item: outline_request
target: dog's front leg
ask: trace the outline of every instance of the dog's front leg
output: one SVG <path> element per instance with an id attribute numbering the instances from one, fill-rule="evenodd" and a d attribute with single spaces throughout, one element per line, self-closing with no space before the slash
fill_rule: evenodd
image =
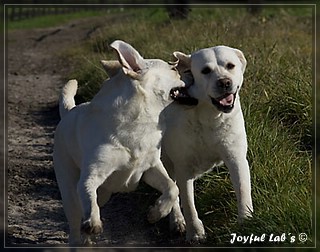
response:
<path id="1" fill-rule="evenodd" d="M 234 158 L 230 158 L 225 161 L 225 163 L 228 168 L 230 173 L 231 179 L 236 195 L 237 199 L 238 211 L 238 221 L 241 223 L 244 219 L 252 216 L 253 208 L 252 204 L 251 191 L 250 172 L 248 163 L 245 157 L 240 158 L 236 157 Z"/>
<path id="2" fill-rule="evenodd" d="M 206 237 L 204 227 L 201 220 L 199 218 L 195 207 L 194 198 L 194 179 L 186 179 L 183 175 L 179 174 L 177 177 L 177 181 L 179 188 L 181 201 L 186 223 L 186 237 L 187 241 L 191 243 L 203 241 Z"/>
<path id="3" fill-rule="evenodd" d="M 148 216 L 148 220 L 150 223 L 154 223 L 166 216 L 170 213 L 173 206 L 179 194 L 179 189 L 170 177 L 160 161 L 158 161 L 156 165 L 144 172 L 143 179 L 145 182 L 162 193 L 162 194 L 155 204 L 150 210 Z"/>

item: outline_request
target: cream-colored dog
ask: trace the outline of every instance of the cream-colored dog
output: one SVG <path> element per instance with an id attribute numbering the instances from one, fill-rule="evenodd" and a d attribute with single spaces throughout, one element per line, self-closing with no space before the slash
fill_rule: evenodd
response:
<path id="1" fill-rule="evenodd" d="M 188 241 L 197 242 L 205 238 L 204 226 L 198 216 L 194 202 L 194 180 L 215 166 L 220 165 L 224 162 L 228 168 L 235 191 L 238 204 L 238 217 L 240 221 L 244 218 L 251 216 L 253 209 L 252 205 L 250 175 L 248 163 L 246 158 L 247 144 L 244 120 L 240 104 L 239 92 L 243 81 L 243 76 L 246 66 L 246 59 L 240 50 L 224 46 L 218 46 L 200 50 L 189 55 L 178 52 L 174 53 L 179 62 L 178 68 L 183 78 L 187 84 L 188 88 L 178 88 L 174 90 L 174 96 L 177 101 L 165 108 L 164 112 L 166 120 L 166 129 L 162 142 L 162 160 L 171 177 L 176 180 L 180 192 L 183 214 L 181 212 L 178 199 L 173 209 L 171 217 L 172 223 L 180 231 L 186 230 L 186 237 Z M 181 105 L 180 103 L 189 103 L 193 106 Z"/>
<path id="2" fill-rule="evenodd" d="M 60 101 L 60 112 L 62 119 L 56 129 L 54 143 L 54 167 L 63 202 L 64 210 L 68 220 L 70 229 L 69 242 L 73 246 L 87 241 L 81 240 L 81 229 L 85 236 L 102 232 L 102 223 L 100 219 L 99 207 L 108 201 L 112 193 L 119 192 L 126 192 L 134 190 L 141 179 L 161 192 L 161 196 L 150 210 L 148 220 L 152 223 L 169 214 L 178 195 L 178 188 L 168 175 L 160 160 L 160 143 L 164 122 L 159 115 L 165 106 L 169 104 L 169 93 L 171 88 L 184 85 L 173 66 L 161 60 L 149 60 L 142 58 L 138 52 L 126 42 L 116 41 L 110 45 L 117 51 L 122 68 L 116 74 L 104 83 L 101 89 L 91 102 L 75 106 L 74 98 L 77 88 L 77 82 L 73 80 L 69 81 L 63 89 Z"/>

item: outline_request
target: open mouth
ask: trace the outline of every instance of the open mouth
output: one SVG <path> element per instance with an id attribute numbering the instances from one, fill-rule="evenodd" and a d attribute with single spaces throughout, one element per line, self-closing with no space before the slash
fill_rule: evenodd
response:
<path id="1" fill-rule="evenodd" d="M 214 98 L 210 97 L 213 105 L 215 105 L 218 110 L 224 112 L 224 113 L 228 113 L 231 112 L 234 107 L 234 104 L 236 97 L 237 92 L 233 93 L 235 94 L 230 93 L 226 93 L 226 94 L 217 98 Z"/>

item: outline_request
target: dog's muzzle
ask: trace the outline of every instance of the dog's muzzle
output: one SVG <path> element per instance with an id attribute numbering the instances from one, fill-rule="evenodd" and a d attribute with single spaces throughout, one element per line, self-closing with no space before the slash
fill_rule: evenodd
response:
<path id="1" fill-rule="evenodd" d="M 235 93 L 227 93 L 217 98 L 213 98 L 210 96 L 211 101 L 214 106 L 220 111 L 225 113 L 229 113 L 233 110 L 236 97 L 239 87 L 238 87 Z"/>

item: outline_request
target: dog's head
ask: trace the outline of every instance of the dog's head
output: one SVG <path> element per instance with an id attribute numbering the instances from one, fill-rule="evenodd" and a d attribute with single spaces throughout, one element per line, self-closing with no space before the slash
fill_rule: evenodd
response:
<path id="1" fill-rule="evenodd" d="M 240 50 L 225 46 L 218 46 L 200 50 L 189 55 L 179 52 L 175 52 L 174 55 L 178 60 L 178 68 L 181 75 L 186 84 L 187 91 L 184 89 L 174 90 L 175 94 L 173 98 L 180 101 L 181 95 L 186 103 L 190 102 L 195 104 L 195 100 L 207 103 L 210 103 L 222 112 L 228 113 L 232 111 L 237 98 L 238 93 L 242 85 L 243 79 L 243 74 L 245 70 L 247 62 L 243 54 Z M 189 95 L 188 99 L 185 97 Z"/>
<path id="2" fill-rule="evenodd" d="M 170 91 L 173 87 L 183 87 L 185 82 L 181 81 L 179 73 L 176 68 L 178 64 L 178 60 L 176 63 L 168 63 L 159 59 L 144 59 L 139 53 L 139 52 L 130 45 L 122 41 L 118 40 L 109 45 L 116 50 L 119 61 L 101 61 L 104 68 L 110 77 L 117 75 L 121 70 L 126 76 L 132 80 L 137 89 L 146 95 L 155 95 L 163 101 L 169 101 Z"/>

